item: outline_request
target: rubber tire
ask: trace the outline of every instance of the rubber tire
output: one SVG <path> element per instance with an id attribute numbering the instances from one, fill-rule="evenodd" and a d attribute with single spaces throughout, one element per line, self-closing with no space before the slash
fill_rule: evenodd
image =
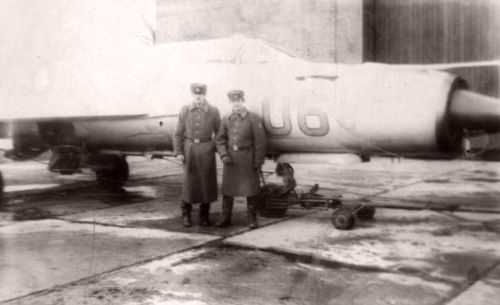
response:
<path id="1" fill-rule="evenodd" d="M 112 165 L 112 169 L 105 169 L 96 171 L 96 176 L 100 184 L 105 187 L 114 188 L 121 188 L 125 184 L 129 177 L 129 169 L 128 164 L 125 157 L 117 156 L 109 156 L 109 161 Z"/>
<path id="2" fill-rule="evenodd" d="M 355 222 L 355 218 L 351 210 L 347 208 L 340 208 L 333 212 L 331 220 L 333 225 L 336 229 L 343 230 L 349 230 L 354 226 Z"/>
<path id="3" fill-rule="evenodd" d="M 361 219 L 373 219 L 376 211 L 375 207 L 369 206 L 365 206 L 361 208 L 360 209 L 356 214 L 357 217 Z"/>

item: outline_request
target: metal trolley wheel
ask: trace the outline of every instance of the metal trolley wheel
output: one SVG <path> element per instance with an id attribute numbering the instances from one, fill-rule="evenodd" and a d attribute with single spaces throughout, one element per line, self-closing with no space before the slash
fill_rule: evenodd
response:
<path id="1" fill-rule="evenodd" d="M 355 218 L 351 209 L 343 207 L 338 209 L 332 213 L 332 217 L 331 219 L 332 223 L 336 229 L 343 230 L 349 230 L 354 226 L 355 222 Z"/>
<path id="2" fill-rule="evenodd" d="M 360 206 L 355 213 L 358 218 L 363 219 L 373 219 L 376 210 L 375 207 L 371 206 Z"/>

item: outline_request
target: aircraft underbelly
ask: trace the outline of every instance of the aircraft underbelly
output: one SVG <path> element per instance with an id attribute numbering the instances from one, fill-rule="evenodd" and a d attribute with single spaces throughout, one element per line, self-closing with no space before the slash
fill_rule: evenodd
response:
<path id="1" fill-rule="evenodd" d="M 75 123 L 76 127 L 76 137 L 80 138 L 86 147 L 90 149 L 112 149 L 126 151 L 170 150 L 172 149 L 172 137 L 177 119 L 174 115 L 166 117 L 162 117 L 135 119 L 86 122 L 81 122 Z"/>

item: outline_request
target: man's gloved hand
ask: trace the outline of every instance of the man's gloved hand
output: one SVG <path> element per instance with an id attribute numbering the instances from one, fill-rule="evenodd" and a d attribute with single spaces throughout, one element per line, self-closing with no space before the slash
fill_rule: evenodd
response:
<path id="1" fill-rule="evenodd" d="M 227 155 L 225 155 L 221 157 L 221 161 L 226 164 L 230 163 L 232 162 L 231 158 Z"/>
<path id="2" fill-rule="evenodd" d="M 178 154 L 176 157 L 176 158 L 179 162 L 183 163 L 185 162 L 185 158 L 183 154 Z"/>

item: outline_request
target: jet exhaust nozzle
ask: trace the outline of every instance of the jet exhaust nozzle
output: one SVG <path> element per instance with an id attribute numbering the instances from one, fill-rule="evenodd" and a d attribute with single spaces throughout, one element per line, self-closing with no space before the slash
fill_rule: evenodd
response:
<path id="1" fill-rule="evenodd" d="M 491 97 L 466 90 L 458 89 L 453 94 L 449 109 L 449 115 L 450 121 L 453 127 L 458 130 L 465 129 L 480 129 L 489 133 L 500 132 L 500 99 Z"/>

